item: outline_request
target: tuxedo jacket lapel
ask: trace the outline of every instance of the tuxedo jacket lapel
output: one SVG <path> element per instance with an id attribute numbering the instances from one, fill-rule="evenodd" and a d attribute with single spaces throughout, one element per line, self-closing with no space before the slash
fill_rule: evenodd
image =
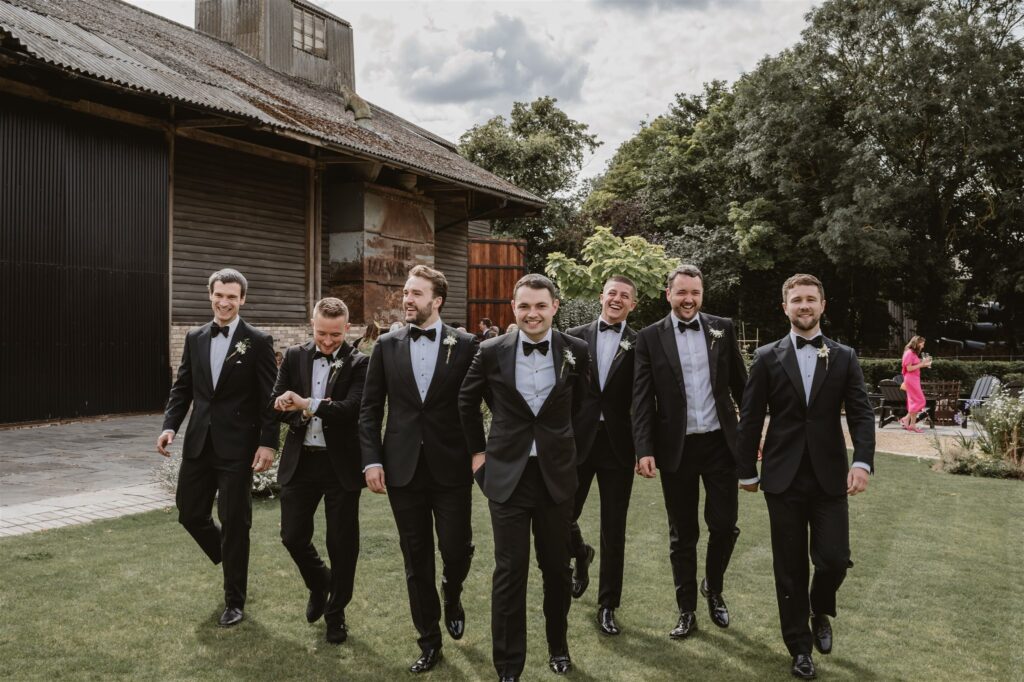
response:
<path id="1" fill-rule="evenodd" d="M 395 359 L 396 371 L 398 371 L 401 377 L 400 383 L 406 390 L 411 392 L 416 401 L 422 405 L 422 401 L 419 394 L 411 361 L 411 356 L 409 332 L 409 326 L 407 325 L 400 330 L 396 332 L 396 355 Z"/>
<path id="2" fill-rule="evenodd" d="M 797 393 L 800 404 L 806 406 L 806 398 L 794 347 L 792 345 L 790 336 L 787 334 L 774 349 L 779 362 L 790 379 L 793 386 Z"/>
<path id="3" fill-rule="evenodd" d="M 538 416 L 544 412 L 552 401 L 560 391 L 565 382 L 568 375 L 574 368 L 565 359 L 565 344 L 560 334 L 552 329 L 550 351 L 552 357 L 555 376 L 555 382 L 552 388 L 538 412 Z"/>
<path id="4" fill-rule="evenodd" d="M 700 312 L 701 327 L 707 347 L 708 363 L 712 393 L 716 384 L 717 365 L 717 361 L 721 345 L 720 340 L 714 338 L 711 333 L 711 323 L 707 316 Z"/>
<path id="5" fill-rule="evenodd" d="M 312 395 L 311 384 L 312 386 L 312 376 L 313 356 L 317 346 L 311 341 L 304 345 L 304 352 L 299 355 L 299 380 L 302 396 L 308 396 Z"/>
<path id="6" fill-rule="evenodd" d="M 816 361 L 815 372 L 812 379 L 812 384 L 808 406 L 813 403 L 821 388 L 836 358 L 831 357 L 827 360 L 820 358 Z M 829 349 L 830 353 L 835 352 L 836 346 L 832 341 L 823 337 L 824 347 Z"/>
<path id="7" fill-rule="evenodd" d="M 673 371 L 677 379 L 681 394 L 684 400 L 686 395 L 682 369 L 675 338 L 676 330 L 672 323 L 671 315 L 665 317 L 659 331 L 659 336 L 669 364 Z"/>
<path id="8" fill-rule="evenodd" d="M 634 347 L 637 333 L 627 325 L 624 328 L 620 341 L 620 346 L 615 353 L 606 378 L 606 386 L 611 380 L 615 373 L 623 363 L 628 351 L 622 349 L 621 344 L 624 340 Z M 593 367 L 596 367 L 596 360 L 592 359 L 596 357 L 596 343 L 592 348 L 591 355 Z"/>
<path id="9" fill-rule="evenodd" d="M 206 382 L 206 386 L 211 396 L 214 391 L 210 358 L 211 335 L 210 331 L 212 323 L 208 323 L 199 329 L 197 341 L 197 351 L 199 358 L 199 365 L 202 369 L 203 378 Z"/>
<path id="10" fill-rule="evenodd" d="M 240 319 L 235 331 L 230 341 L 220 375 L 218 378 L 216 392 L 225 385 L 233 370 L 237 363 L 243 360 L 244 354 L 236 352 L 237 344 L 243 340 L 251 337 L 248 327 L 244 320 Z"/>
<path id="11" fill-rule="evenodd" d="M 350 355 L 353 349 L 344 341 L 335 356 L 336 360 L 341 360 L 342 364 L 340 368 L 334 369 L 332 364 L 328 374 L 328 381 L 325 390 L 324 396 L 329 399 L 332 394 L 334 386 L 341 377 L 351 371 Z M 311 377 L 311 369 L 307 376 Z M 308 357 L 312 357 L 311 353 Z"/>
<path id="12" fill-rule="evenodd" d="M 518 347 L 521 337 L 521 332 L 503 335 L 503 342 L 498 349 L 498 360 L 503 381 L 511 388 L 521 406 L 527 413 L 533 415 L 529 405 L 518 390 L 516 383 L 516 366 Z"/>
<path id="13" fill-rule="evenodd" d="M 453 355 L 457 348 L 444 345 L 445 338 L 450 334 L 455 334 L 454 330 L 446 325 L 442 324 L 440 331 L 440 337 L 437 342 L 438 346 L 438 354 L 433 374 L 424 400 L 424 404 L 430 401 L 434 393 L 437 392 L 444 383 L 449 371 L 450 365 L 448 352 L 450 348 Z"/>
<path id="14" fill-rule="evenodd" d="M 584 331 L 583 335 L 591 351 L 592 363 L 591 381 L 593 390 L 599 393 L 601 391 L 598 361 L 597 345 L 599 333 L 599 321 L 595 319 Z M 611 377 L 611 368 L 608 376 Z"/>

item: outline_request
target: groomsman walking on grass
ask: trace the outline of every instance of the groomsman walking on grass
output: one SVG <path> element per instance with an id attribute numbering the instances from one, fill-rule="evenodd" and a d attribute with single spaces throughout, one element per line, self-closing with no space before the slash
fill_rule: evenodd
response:
<path id="1" fill-rule="evenodd" d="M 614 617 L 622 596 L 627 514 L 636 465 L 631 419 L 631 409 L 636 333 L 627 323 L 627 318 L 637 305 L 635 284 L 626 276 L 613 276 L 606 281 L 600 296 L 601 313 L 598 319 L 588 324 L 570 329 L 568 333 L 587 342 L 595 367 L 592 371 L 589 389 L 580 412 L 578 428 L 579 449 L 577 453 L 579 485 L 575 497 L 571 530 L 572 553 L 576 559 L 571 591 L 574 598 L 581 598 L 589 584 L 589 567 L 595 555 L 594 548 L 585 542 L 579 520 L 593 481 L 596 477 L 600 492 L 600 569 L 597 620 L 599 631 L 608 635 L 617 635 L 621 631 Z"/>
<path id="2" fill-rule="evenodd" d="M 782 306 L 792 326 L 789 335 L 756 350 L 742 405 L 736 452 L 737 471 L 742 489 L 752 492 L 763 489 L 770 519 L 774 575 L 783 637 L 792 659 L 792 675 L 808 680 L 816 677 L 811 645 L 824 655 L 833 649 L 833 633 L 829 617 L 836 616 L 836 596 L 850 563 L 848 497 L 865 491 L 874 465 L 875 434 L 873 414 L 855 351 L 823 336 L 819 325 L 826 305 L 822 282 L 812 275 L 799 274 L 787 279 L 782 288 Z M 852 466 L 848 462 L 841 417 L 844 411 L 853 446 Z M 757 469 L 757 453 L 767 412 L 771 415 L 764 443 L 760 476 Z M 808 566 L 808 545 L 814 571 L 811 579 Z"/>
<path id="3" fill-rule="evenodd" d="M 165 456 L 191 406 L 192 410 L 185 436 L 176 497 L 179 520 L 214 564 L 223 563 L 225 607 L 218 624 L 226 628 L 242 622 L 247 590 L 252 473 L 266 471 L 273 463 L 279 431 L 270 400 L 277 368 L 271 336 L 245 322 L 238 314 L 246 299 L 247 281 L 239 271 L 225 268 L 209 276 L 208 288 L 214 320 L 186 333 L 182 358 L 165 410 L 163 430 L 156 443 L 157 452 Z M 211 511 L 215 497 L 220 525 L 213 521 Z"/>
<path id="4" fill-rule="evenodd" d="M 324 298 L 316 304 L 311 322 L 314 340 L 288 348 L 280 368 L 273 394 L 278 418 L 289 425 L 280 460 L 279 473 L 282 541 L 296 564 L 309 592 L 305 616 L 310 624 L 325 617 L 327 641 L 338 645 L 347 639 L 345 608 L 351 600 L 359 548 L 359 499 L 364 482 L 357 426 L 368 358 L 348 344 L 345 337 L 350 325 L 348 307 L 338 298 Z M 327 567 L 312 542 L 315 514 L 322 499 L 325 505 L 326 543 L 331 568 Z"/>

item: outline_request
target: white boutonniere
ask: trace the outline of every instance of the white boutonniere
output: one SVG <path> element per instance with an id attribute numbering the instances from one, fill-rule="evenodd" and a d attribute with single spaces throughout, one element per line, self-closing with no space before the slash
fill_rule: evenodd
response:
<path id="1" fill-rule="evenodd" d="M 331 372 L 328 379 L 328 384 L 334 379 L 336 375 L 344 365 L 344 360 L 341 358 L 337 358 L 331 365 Z"/>
<path id="2" fill-rule="evenodd" d="M 826 365 L 826 371 L 828 370 L 828 366 L 829 356 L 830 350 L 828 346 L 823 343 L 821 347 L 817 351 L 817 357 L 820 359 L 825 359 Z"/>
<path id="3" fill-rule="evenodd" d="M 457 343 L 457 338 L 454 332 L 449 332 L 447 336 L 444 338 L 443 343 L 447 347 L 446 364 L 450 361 L 451 352 Z"/>
<path id="4" fill-rule="evenodd" d="M 614 359 L 626 352 L 630 351 L 633 347 L 633 344 L 627 339 L 622 339 L 619 344 L 619 350 L 616 355 Z"/>
<path id="5" fill-rule="evenodd" d="M 234 350 L 231 354 L 227 356 L 226 361 L 237 355 L 245 355 L 249 348 L 251 343 L 249 337 L 241 340 L 235 344 Z"/>
<path id="6" fill-rule="evenodd" d="M 708 326 L 708 331 L 712 339 L 710 346 L 712 350 L 716 341 L 722 339 L 724 335 L 724 330 L 717 328 Z"/>
<path id="7" fill-rule="evenodd" d="M 560 378 L 564 375 L 565 369 L 567 365 L 568 365 L 574 368 L 576 363 L 574 356 L 570 350 L 565 350 L 563 354 L 563 362 L 560 373 Z"/>

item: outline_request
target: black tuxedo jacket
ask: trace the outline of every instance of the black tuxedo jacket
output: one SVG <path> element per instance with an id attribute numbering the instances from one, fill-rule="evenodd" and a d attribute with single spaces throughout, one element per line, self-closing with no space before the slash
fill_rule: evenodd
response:
<path id="1" fill-rule="evenodd" d="M 595 439 L 602 412 L 610 442 L 600 446 L 609 448 L 615 462 L 630 469 L 636 463 L 632 429 L 631 408 L 634 373 L 634 361 L 637 332 L 625 324 L 619 346 L 611 364 L 603 392 L 600 386 L 599 370 L 596 357 L 599 331 L 599 320 L 569 330 L 568 334 L 586 341 L 592 358 L 589 386 L 576 422 L 578 463 L 582 464 L 588 459 L 595 444 Z M 628 350 L 622 348 L 622 344 L 628 345 Z"/>
<path id="2" fill-rule="evenodd" d="M 678 353 L 675 336 L 677 332 L 671 314 L 644 329 L 637 335 L 633 397 L 633 430 L 637 457 L 653 456 L 659 469 L 671 472 L 696 467 L 697 463 L 684 457 L 687 406 L 683 372 Z M 726 442 L 731 452 L 735 453 L 737 423 L 736 408 L 741 402 L 747 375 L 738 347 L 732 320 L 699 312 L 701 327 L 708 350 L 709 373 L 717 416 Z M 721 330 L 721 338 L 716 338 L 712 330 Z"/>
<path id="3" fill-rule="evenodd" d="M 320 419 L 330 461 L 339 481 L 346 490 L 355 491 L 365 487 L 358 434 L 358 419 L 368 359 L 345 342 L 335 355 L 342 363 L 340 367 L 329 371 L 325 397 L 320 403 L 315 414 Z M 279 370 L 271 402 L 289 389 L 304 397 L 312 396 L 312 377 L 315 343 L 310 341 L 305 344 L 291 347 L 286 352 Z M 300 412 L 275 412 L 278 419 L 290 425 L 283 447 L 278 472 L 279 483 L 284 486 L 290 481 L 297 467 L 309 423 Z"/>
<path id="4" fill-rule="evenodd" d="M 388 485 L 401 487 L 413 480 L 422 450 L 435 482 L 447 486 L 472 484 L 472 473 L 469 456 L 460 426 L 458 408 L 458 393 L 463 379 L 475 354 L 478 343 L 473 335 L 442 325 L 435 371 L 425 398 L 421 400 L 413 373 L 408 326 L 383 335 L 378 340 L 370 356 L 359 421 L 363 465 L 383 464 Z M 387 401 L 387 422 L 382 442 L 381 429 Z M 443 342 L 452 335 L 457 340 L 452 347 Z"/>
<path id="5" fill-rule="evenodd" d="M 847 452 L 841 421 L 841 411 L 844 406 L 854 448 L 853 460 L 873 466 L 875 435 L 872 409 L 865 389 L 862 371 L 854 350 L 827 338 L 828 359 L 818 358 L 809 403 L 807 403 L 793 344 L 788 334 L 780 340 L 757 349 L 743 400 L 736 456 L 738 478 L 749 479 L 757 476 L 756 458 L 766 412 L 770 411 L 771 416 L 762 452 L 761 486 L 765 493 L 780 493 L 788 489 L 796 474 L 805 451 L 809 453 L 816 478 L 828 495 L 845 495 L 848 469 Z"/>
<path id="6" fill-rule="evenodd" d="M 578 485 L 574 420 L 586 395 L 590 368 L 590 360 L 586 342 L 553 329 L 550 350 L 554 364 L 556 383 L 536 416 L 517 389 L 515 380 L 517 347 L 522 337 L 520 333 L 511 333 L 483 342 L 463 382 L 459 397 L 459 405 L 466 442 L 471 453 L 486 452 L 485 472 L 477 472 L 483 492 L 489 499 L 499 503 L 507 501 L 515 490 L 528 461 L 532 443 L 536 440 L 538 463 L 548 491 L 554 502 L 559 503 L 573 496 Z M 481 409 L 481 399 L 485 400 L 493 414 L 489 434 L 485 437 Z"/>
<path id="7" fill-rule="evenodd" d="M 210 360 L 211 322 L 191 330 L 186 334 L 182 360 L 165 409 L 163 429 L 177 432 L 191 405 L 192 412 L 184 438 L 183 458 L 197 458 L 202 452 L 207 436 L 211 437 L 217 456 L 227 459 L 252 459 L 259 445 L 277 449 L 279 428 L 269 402 L 276 372 L 276 363 L 271 336 L 240 319 L 230 343 L 230 347 L 215 391 L 213 386 Z M 247 346 L 244 353 L 238 350 L 239 342 Z"/>

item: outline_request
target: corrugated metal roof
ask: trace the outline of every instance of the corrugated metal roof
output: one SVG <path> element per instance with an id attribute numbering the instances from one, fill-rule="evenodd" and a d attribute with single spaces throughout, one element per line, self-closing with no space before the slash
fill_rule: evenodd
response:
<path id="1" fill-rule="evenodd" d="M 374 117 L 371 130 L 357 126 L 339 94 L 276 71 L 219 40 L 118 0 L 0 0 L 0 31 L 9 34 L 27 54 L 50 65 L 178 102 L 258 122 L 273 128 L 301 133 L 353 152 L 416 169 L 469 186 L 497 192 L 528 204 L 539 205 L 544 201 L 464 159 L 429 132 L 371 103 Z"/>

